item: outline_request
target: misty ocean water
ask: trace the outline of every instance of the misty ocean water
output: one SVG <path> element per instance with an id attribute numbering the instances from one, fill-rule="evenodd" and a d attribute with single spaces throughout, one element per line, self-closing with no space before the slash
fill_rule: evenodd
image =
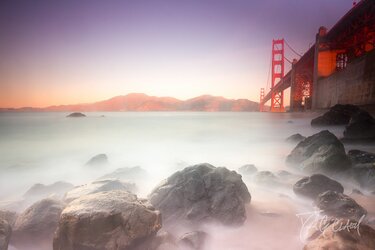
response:
<path id="1" fill-rule="evenodd" d="M 1 183 L 0 190 L 18 190 L 37 182 L 46 184 L 61 180 L 70 181 L 76 184 L 91 178 L 90 172 L 82 175 L 83 165 L 96 154 L 104 153 L 108 155 L 110 165 L 105 172 L 121 167 L 139 166 L 161 178 L 166 177 L 174 171 L 188 165 L 206 162 L 216 166 L 225 166 L 231 169 L 236 169 L 245 164 L 254 164 L 261 169 L 284 169 L 284 159 L 293 146 L 284 142 L 285 138 L 297 132 L 308 136 L 317 131 L 309 126 L 311 114 L 234 113 L 172 112 L 109 112 L 105 113 L 88 112 L 86 118 L 67 118 L 65 112 L 17 113 L 9 113 L 0 113 L 0 159 Z M 8 195 L 2 191 L 0 197 Z"/>
<path id="2" fill-rule="evenodd" d="M 67 118 L 68 113 L 60 112 L 35 112 L 31 113 L 13 112 L 0 113 L 0 201 L 18 199 L 35 183 L 51 184 L 57 181 L 65 181 L 77 185 L 88 183 L 103 175 L 122 167 L 140 166 L 148 172 L 151 176 L 140 190 L 139 196 L 144 197 L 161 181 L 175 172 L 187 166 L 205 162 L 235 170 L 246 164 L 253 164 L 260 170 L 290 170 L 285 164 L 285 158 L 296 145 L 285 141 L 288 136 L 297 133 L 308 136 L 320 131 L 323 128 L 312 128 L 310 124 L 311 118 L 316 117 L 319 113 L 278 113 L 220 112 L 216 113 L 192 112 L 86 112 L 87 117 L 79 118 Z M 293 201 L 278 194 L 277 189 L 272 193 L 262 191 L 244 179 L 252 196 L 252 200 L 247 212 L 247 220 L 244 226 L 237 228 L 228 228 L 217 225 L 207 225 L 205 230 L 211 234 L 211 239 L 207 244 L 205 249 L 246 249 L 250 246 L 254 249 L 281 249 L 280 246 L 288 245 L 290 249 L 300 249 L 304 245 L 299 239 L 300 222 L 296 215 L 300 211 Z M 108 156 L 109 163 L 106 167 L 92 168 L 85 165 L 91 157 L 103 153 Z M 329 130 L 342 138 L 343 127 L 330 127 Z M 261 213 L 282 214 L 282 217 L 262 216 Z M 355 148 L 369 150 L 368 146 L 355 145 Z M 269 234 L 273 234 L 273 241 L 268 240 Z M 348 151 L 351 146 L 345 147 Z"/>

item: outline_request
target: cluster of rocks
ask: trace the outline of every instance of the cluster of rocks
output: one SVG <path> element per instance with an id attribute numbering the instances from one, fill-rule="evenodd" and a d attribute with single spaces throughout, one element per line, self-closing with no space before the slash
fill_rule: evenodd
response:
<path id="1" fill-rule="evenodd" d="M 342 125 L 346 125 L 343 135 L 345 140 L 351 141 L 364 140 L 375 141 L 375 119 L 367 112 L 354 105 L 349 104 L 345 105 L 337 104 L 328 111 L 322 115 L 312 120 L 311 123 L 312 126 L 323 126 Z"/>
<path id="2" fill-rule="evenodd" d="M 293 187 L 294 193 L 300 197 L 311 200 L 323 217 L 313 226 L 304 249 L 374 249 L 375 243 L 374 239 L 375 230 L 366 224 L 370 222 L 365 219 L 367 211 L 352 198 L 344 193 L 344 188 L 336 179 L 348 181 L 362 189 L 370 191 L 375 188 L 375 154 L 358 150 L 350 150 L 347 154 L 341 141 L 327 129 L 299 141 L 287 158 L 285 162 L 296 170 L 309 175 L 296 182 Z M 324 115 L 312 121 L 312 126 L 325 125 L 347 125 L 344 134 L 344 138 L 356 139 L 373 139 L 373 118 L 367 113 L 352 105 L 337 105 Z M 342 226 L 343 230 L 336 230 Z M 356 193 L 361 193 L 358 189 Z"/>
<path id="3" fill-rule="evenodd" d="M 84 185 L 73 187 L 69 184 L 60 182 L 50 185 L 35 185 L 28 190 L 26 194 L 41 198 L 19 214 L 13 212 L 0 210 L 0 249 L 7 249 L 8 243 L 20 250 L 29 248 L 42 249 L 65 250 L 82 249 L 134 249 L 163 250 L 168 246 L 172 249 L 201 249 L 208 235 L 199 229 L 203 222 L 216 222 L 226 225 L 241 225 L 246 219 L 246 206 L 251 200 L 250 194 L 240 175 L 223 167 L 215 167 L 206 163 L 188 167 L 172 175 L 153 190 L 147 199 L 138 198 L 134 193 L 135 185 L 115 178 L 118 172 L 120 178 L 125 179 L 125 173 L 141 174 L 144 170 L 137 168 L 123 168 L 103 177 L 96 181 Z M 160 229 L 169 225 L 173 224 L 190 223 L 190 229 L 179 236 Z M 61 196 L 62 187 L 69 189 Z M 50 196 L 50 192 L 56 192 L 60 195 Z M 108 180 L 105 177 L 115 177 Z"/>

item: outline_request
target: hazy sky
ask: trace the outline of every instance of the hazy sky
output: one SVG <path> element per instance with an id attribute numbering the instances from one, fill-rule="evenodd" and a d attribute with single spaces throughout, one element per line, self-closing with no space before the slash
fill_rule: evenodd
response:
<path id="1" fill-rule="evenodd" d="M 323 25 L 329 28 L 352 7 L 351 0 L 204 0 L 109 0 L 19 1 L 15 0 L 0 2 L 0 107 L 42 106 L 90 102 L 104 99 L 133 92 L 142 92 L 150 95 L 169 96 L 185 99 L 204 94 L 220 95 L 230 98 L 247 98 L 258 101 L 260 87 L 265 87 L 268 75 L 272 39 L 284 37 L 298 52 L 305 52 L 314 41 L 318 28 Z M 291 59 L 293 55 L 286 54 Z"/>

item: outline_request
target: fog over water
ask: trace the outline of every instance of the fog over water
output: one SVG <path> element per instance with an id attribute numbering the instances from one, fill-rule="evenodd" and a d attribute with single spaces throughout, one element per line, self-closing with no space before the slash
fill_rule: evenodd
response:
<path id="1" fill-rule="evenodd" d="M 92 181 L 103 175 L 121 167 L 140 166 L 150 174 L 151 178 L 139 188 L 138 196 L 145 197 L 162 180 L 176 171 L 190 165 L 206 162 L 216 166 L 224 166 L 235 171 L 244 164 L 253 164 L 260 170 L 292 170 L 285 166 L 285 158 L 295 145 L 284 141 L 288 136 L 298 133 L 308 137 L 322 129 L 310 127 L 311 118 L 317 116 L 317 113 L 285 113 L 281 114 L 261 113 L 240 113 L 150 112 L 146 113 L 116 112 L 88 112 L 86 118 L 66 118 L 67 113 L 58 112 L 54 113 L 0 113 L 0 201 L 17 199 L 32 185 L 36 183 L 51 184 L 57 181 L 64 181 L 79 185 Z M 205 225 L 211 237 L 206 245 L 206 249 L 264 249 L 279 249 L 280 245 L 289 246 L 288 249 L 301 249 L 303 245 L 299 238 L 300 221 L 295 214 L 307 209 L 302 202 L 295 204 L 292 189 L 259 188 L 248 179 L 243 178 L 252 196 L 252 200 L 247 211 L 248 219 L 241 228 L 228 228 L 218 225 Z M 92 157 L 101 153 L 107 154 L 110 164 L 103 168 L 94 169 L 84 165 Z M 347 145 L 346 150 L 353 148 L 375 151 L 375 146 Z M 328 128 L 339 137 L 342 137 L 343 127 Z M 280 193 L 291 196 L 293 198 L 283 197 Z M 261 215 L 270 212 L 270 216 Z M 375 205 L 371 199 L 370 204 Z"/>

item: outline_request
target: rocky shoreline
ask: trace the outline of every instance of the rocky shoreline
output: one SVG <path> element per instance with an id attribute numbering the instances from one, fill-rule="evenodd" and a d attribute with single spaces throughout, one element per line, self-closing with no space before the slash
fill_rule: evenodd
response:
<path id="1" fill-rule="evenodd" d="M 142 180 L 147 178 L 147 171 L 139 167 L 118 169 L 86 184 L 77 186 L 64 182 L 57 182 L 50 185 L 36 184 L 25 193 L 22 199 L 0 207 L 0 249 L 28 249 L 79 250 L 126 249 L 149 250 L 200 249 L 218 249 L 212 247 L 212 241 L 219 241 L 210 228 L 229 228 L 236 230 L 249 227 L 252 222 L 261 221 L 266 229 L 275 232 L 266 225 L 282 226 L 274 222 L 281 218 L 285 219 L 300 212 L 313 212 L 314 219 L 305 224 L 293 225 L 293 229 L 305 229 L 299 249 L 375 249 L 375 153 L 353 149 L 346 152 L 345 143 L 349 141 L 372 143 L 375 138 L 375 120 L 370 114 L 352 105 L 336 105 L 324 115 L 312 121 L 311 126 L 322 127 L 320 132 L 308 137 L 298 134 L 289 137 L 285 140 L 295 146 L 285 160 L 289 170 L 272 171 L 262 170 L 251 164 L 244 165 L 235 171 L 205 163 L 198 164 L 181 169 L 164 180 L 144 198 L 136 194 Z M 107 167 L 108 159 L 106 155 L 100 154 L 90 159 L 84 167 L 94 169 Z M 281 201 L 276 210 L 268 203 L 261 204 L 258 191 L 269 196 L 275 201 Z M 338 138 L 328 130 L 331 125 L 346 125 L 342 138 Z M 297 231 L 290 237 L 299 237 Z M 256 231 L 247 233 L 256 235 Z"/>

